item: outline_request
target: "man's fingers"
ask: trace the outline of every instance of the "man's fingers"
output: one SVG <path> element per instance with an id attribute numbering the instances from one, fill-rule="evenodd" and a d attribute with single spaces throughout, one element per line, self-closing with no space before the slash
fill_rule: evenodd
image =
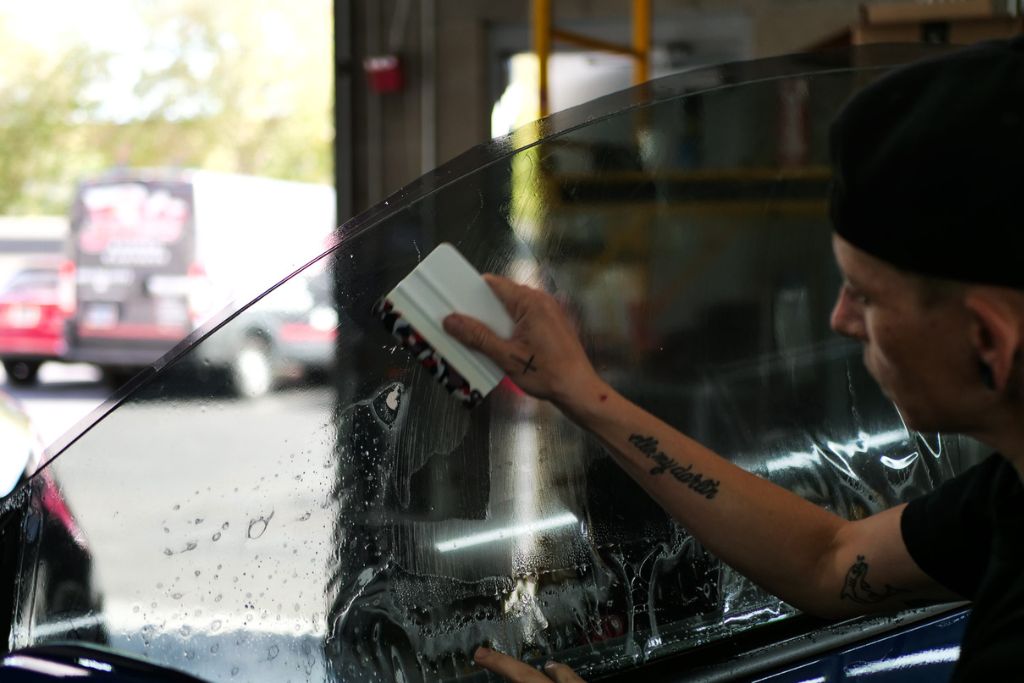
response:
<path id="1" fill-rule="evenodd" d="M 507 278 L 489 273 L 482 276 L 492 290 L 508 311 L 513 317 L 518 319 L 520 316 L 520 307 L 524 305 L 523 290 L 529 289 Z"/>
<path id="2" fill-rule="evenodd" d="M 481 647 L 474 654 L 474 660 L 478 665 L 495 673 L 514 683 L 540 683 L 549 679 L 529 665 L 516 659 L 490 649 Z"/>
<path id="3" fill-rule="evenodd" d="M 586 683 L 567 665 L 555 662 L 549 662 L 544 665 L 545 676 L 531 666 L 514 658 L 484 647 L 479 647 L 474 654 L 474 661 L 480 666 L 500 675 L 513 683 L 540 683 L 544 681 L 553 680 L 557 683 Z"/>
<path id="4" fill-rule="evenodd" d="M 482 277 L 502 301 L 515 297 L 516 293 L 523 286 L 516 283 L 511 279 L 491 273 L 484 273 Z"/>
<path id="5" fill-rule="evenodd" d="M 481 352 L 493 359 L 502 358 L 508 354 L 504 353 L 507 342 L 496 335 L 493 331 L 480 321 L 470 317 L 459 314 L 452 314 L 443 319 L 443 325 L 446 332 L 453 337 L 470 348 Z"/>
<path id="6" fill-rule="evenodd" d="M 585 683 L 569 666 L 557 662 L 549 661 L 544 665 L 544 670 L 547 675 L 557 683 Z"/>

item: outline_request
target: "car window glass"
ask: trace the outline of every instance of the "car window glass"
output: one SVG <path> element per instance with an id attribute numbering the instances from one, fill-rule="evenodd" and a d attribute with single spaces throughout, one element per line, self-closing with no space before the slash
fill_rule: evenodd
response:
<path id="1" fill-rule="evenodd" d="M 614 672 L 793 618 L 796 612 L 715 559 L 629 480 L 599 445 L 552 408 L 504 384 L 472 412 L 453 400 L 386 332 L 371 312 L 373 304 L 440 242 L 451 242 L 481 271 L 497 272 L 555 292 L 578 322 L 584 344 L 601 373 L 628 397 L 738 464 L 848 518 L 861 518 L 927 491 L 974 460 L 956 439 L 909 432 L 861 366 L 859 347 L 830 333 L 827 317 L 840 280 L 831 257 L 827 214 L 827 125 L 846 97 L 908 54 L 854 52 L 710 69 L 667 79 L 583 107 L 466 154 L 343 228 L 335 249 L 170 355 L 36 477 L 7 507 L 26 514 L 12 642 L 17 646 L 69 638 L 97 640 L 212 680 L 452 680 L 477 674 L 467 656 L 482 642 L 522 657 L 558 657 L 588 676 Z M 277 391 L 251 392 L 273 369 Z M 315 358 L 322 372 L 289 374 Z"/>
<path id="2" fill-rule="evenodd" d="M 3 288 L 1 292 L 10 293 L 19 293 L 37 290 L 44 291 L 56 289 L 58 280 L 58 274 L 56 269 L 25 269 L 13 275 Z"/>

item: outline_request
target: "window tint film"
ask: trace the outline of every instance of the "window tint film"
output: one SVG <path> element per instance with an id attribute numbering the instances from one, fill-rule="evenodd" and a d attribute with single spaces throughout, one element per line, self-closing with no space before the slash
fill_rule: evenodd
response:
<path id="1" fill-rule="evenodd" d="M 955 440 L 910 432 L 864 371 L 858 346 L 829 332 L 828 316 L 840 280 L 831 255 L 827 209 L 827 125 L 850 93 L 916 52 L 896 50 L 779 59 L 691 72 L 594 102 L 467 153 L 342 228 L 336 248 L 163 360 L 56 459 L 7 503 L 8 514 L 23 515 L 12 642 L 17 647 L 69 637 L 96 641 L 215 680 L 450 680 L 481 676 L 468 657 L 483 642 L 521 657 L 558 657 L 588 676 L 612 673 L 799 617 L 793 610 L 720 563 L 629 480 L 598 443 L 547 404 L 531 400 L 506 382 L 472 412 L 453 399 L 389 335 L 371 313 L 373 305 L 442 240 L 453 243 L 479 270 L 499 273 L 556 292 L 578 322 L 584 344 L 601 373 L 627 397 L 746 468 L 848 518 L 861 518 L 925 492 L 973 461 Z M 271 371 L 303 357 L 318 359 L 321 377 L 288 383 Z"/>

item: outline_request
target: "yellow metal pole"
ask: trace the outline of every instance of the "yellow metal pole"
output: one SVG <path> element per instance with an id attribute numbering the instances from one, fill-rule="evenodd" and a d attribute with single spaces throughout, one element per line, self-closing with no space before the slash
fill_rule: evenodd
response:
<path id="1" fill-rule="evenodd" d="M 546 116 L 549 110 L 548 105 L 548 62 L 551 49 L 552 35 L 552 19 L 551 0 L 532 0 L 533 20 L 533 35 L 534 51 L 538 58 L 539 75 L 540 117 Z"/>
<path id="2" fill-rule="evenodd" d="M 633 48 L 636 55 L 634 70 L 634 84 L 646 82 L 649 78 L 649 56 L 651 45 L 651 0 L 633 0 L 632 14 Z"/>
<path id="3" fill-rule="evenodd" d="M 619 44 L 573 32 L 556 28 L 552 28 L 552 40 L 576 45 L 582 47 L 617 54 L 621 54 L 633 57 L 637 54 L 632 46 Z"/>

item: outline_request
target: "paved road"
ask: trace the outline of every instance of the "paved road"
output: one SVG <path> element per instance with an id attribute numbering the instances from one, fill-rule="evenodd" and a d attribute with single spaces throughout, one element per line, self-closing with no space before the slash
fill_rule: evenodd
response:
<path id="1" fill-rule="evenodd" d="M 102 381 L 100 373 L 92 366 L 81 364 L 45 363 L 40 370 L 39 383 L 30 387 L 11 386 L 0 366 L 0 389 L 19 400 L 32 420 L 34 427 L 47 445 L 53 443 L 103 402 L 110 392 L 110 387 Z"/>

